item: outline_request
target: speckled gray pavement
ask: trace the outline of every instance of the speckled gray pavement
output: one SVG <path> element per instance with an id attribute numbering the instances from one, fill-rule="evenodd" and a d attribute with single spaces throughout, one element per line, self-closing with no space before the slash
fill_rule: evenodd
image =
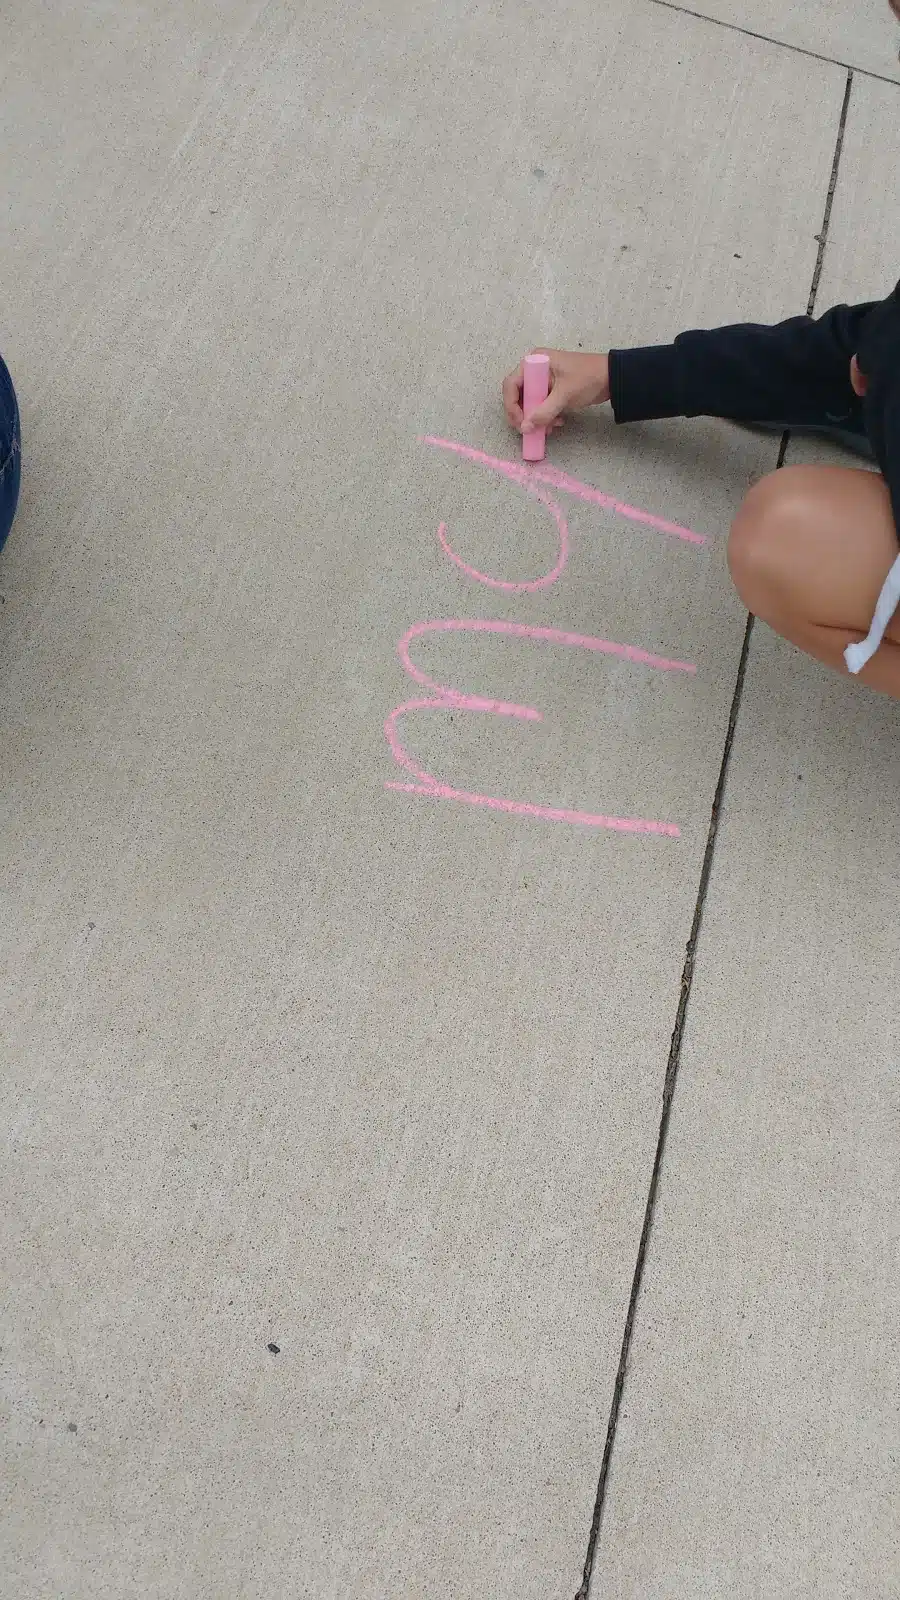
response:
<path id="1" fill-rule="evenodd" d="M 0 924 L 4 1149 L 0 1595 L 5 1600 L 573 1600 L 889 1600 L 900 1568 L 896 1193 L 900 1190 L 896 894 L 900 711 L 804 660 L 746 619 L 726 577 L 724 538 L 742 493 L 778 460 L 779 442 L 708 421 L 617 429 L 601 414 L 553 439 L 541 498 L 524 491 L 499 404 L 499 377 L 533 341 L 592 347 L 667 339 L 687 325 L 777 317 L 887 291 L 897 277 L 900 38 L 884 6 L 614 0 L 268 3 L 11 3 L 0 58 L 0 342 L 22 400 L 25 472 L 20 516 L 0 563 Z"/>

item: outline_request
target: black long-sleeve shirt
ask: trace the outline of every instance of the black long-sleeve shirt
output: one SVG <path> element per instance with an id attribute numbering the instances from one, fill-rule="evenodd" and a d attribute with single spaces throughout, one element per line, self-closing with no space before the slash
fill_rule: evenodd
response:
<path id="1" fill-rule="evenodd" d="M 670 345 L 615 351 L 610 354 L 611 401 L 617 423 L 674 416 L 710 415 L 740 421 L 776 422 L 797 426 L 835 426 L 867 434 L 890 491 L 896 525 L 900 531 L 900 284 L 886 300 L 854 306 L 838 305 L 819 318 L 797 317 L 774 326 L 736 325 L 709 331 L 684 332 Z M 869 384 L 865 399 L 856 396 L 850 381 L 850 362 L 854 355 Z"/>

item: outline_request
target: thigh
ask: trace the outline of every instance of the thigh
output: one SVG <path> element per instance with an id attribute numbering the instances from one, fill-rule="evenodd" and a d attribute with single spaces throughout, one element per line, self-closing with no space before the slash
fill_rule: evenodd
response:
<path id="1" fill-rule="evenodd" d="M 900 549 L 887 486 L 881 474 L 853 468 L 800 466 L 785 468 L 761 481 L 748 495 L 734 523 L 728 556 L 738 587 L 751 609 L 775 626 L 787 618 L 797 618 L 822 627 L 866 634 L 885 578 Z M 885 637 L 900 643 L 900 618 L 894 618 Z"/>

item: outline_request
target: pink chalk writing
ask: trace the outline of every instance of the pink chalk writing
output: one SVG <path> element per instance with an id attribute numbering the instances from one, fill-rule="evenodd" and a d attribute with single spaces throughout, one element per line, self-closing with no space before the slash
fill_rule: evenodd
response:
<path id="1" fill-rule="evenodd" d="M 416 764 L 402 742 L 397 727 L 399 719 L 412 711 L 459 710 L 505 716 L 532 722 L 543 720 L 540 712 L 532 707 L 466 693 L 431 679 L 410 659 L 409 647 L 413 640 L 427 633 L 463 632 L 491 633 L 599 652 L 642 666 L 670 672 L 692 673 L 697 669 L 690 663 L 666 659 L 632 646 L 557 629 L 496 620 L 451 619 L 422 622 L 412 625 L 396 647 L 405 670 L 415 681 L 434 692 L 433 697 L 409 701 L 395 708 L 386 719 L 385 734 L 395 762 L 416 779 L 416 783 L 387 782 L 385 786 L 402 792 L 456 801 L 538 819 L 610 829 L 620 832 L 680 836 L 675 824 L 521 802 L 462 790 L 441 782 Z"/>
<path id="2" fill-rule="evenodd" d="M 568 560 L 568 525 L 561 509 L 556 502 L 536 488 L 529 487 L 529 493 L 544 504 L 556 521 L 558 532 L 558 556 L 554 567 L 541 577 L 525 582 L 514 582 L 497 579 L 483 573 L 465 562 L 453 549 L 447 536 L 446 524 L 442 522 L 438 529 L 438 538 L 445 553 L 466 575 L 485 585 L 509 592 L 533 592 L 557 582 Z"/>
<path id="3" fill-rule="evenodd" d="M 405 669 L 416 682 L 451 699 L 458 694 L 456 690 L 436 683 L 425 675 L 410 659 L 409 646 L 413 639 L 432 632 L 493 633 L 584 649 L 618 657 L 636 664 L 665 671 L 693 673 L 697 670 L 691 663 L 660 657 L 637 647 L 555 628 L 534 626 L 509 621 L 449 619 L 414 623 L 398 643 L 397 650 Z M 479 709 L 494 710 L 493 702 L 487 702 Z"/>
<path id="4" fill-rule="evenodd" d="M 690 663 L 661 657 L 639 648 L 565 630 L 497 620 L 446 619 L 414 623 L 398 643 L 398 654 L 408 675 L 432 694 L 398 705 L 385 720 L 385 734 L 394 760 L 415 782 L 387 782 L 384 787 L 401 792 L 469 804 L 520 816 L 629 833 L 680 837 L 680 831 L 674 823 L 616 816 L 513 800 L 463 790 L 443 782 L 417 765 L 401 740 L 397 725 L 403 716 L 417 711 L 454 710 L 511 717 L 530 722 L 543 720 L 537 708 L 464 692 L 428 677 L 411 659 L 410 644 L 426 633 L 489 633 L 605 654 L 653 670 L 691 674 L 697 669 Z M 561 507 L 548 491 L 552 488 L 693 545 L 706 544 L 704 537 L 685 527 L 619 501 L 544 462 L 532 465 L 502 460 L 462 444 L 426 435 L 421 442 L 498 473 L 545 506 L 557 526 L 557 553 L 554 565 L 542 576 L 518 583 L 489 576 L 464 561 L 450 545 L 445 522 L 440 524 L 437 535 L 447 557 L 472 580 L 508 592 L 536 592 L 556 582 L 567 565 L 569 545 L 568 525 Z"/>
<path id="5" fill-rule="evenodd" d="M 562 514 L 558 507 L 541 489 L 546 486 L 607 510 L 665 535 L 699 546 L 707 542 L 706 538 L 690 529 L 618 500 L 544 462 L 532 465 L 503 460 L 465 445 L 433 436 L 423 436 L 422 442 L 494 471 L 550 507 L 554 516 Z M 501 585 L 505 587 L 533 588 L 539 586 L 533 582 L 527 585 Z M 553 572 L 558 576 L 566 562 L 564 557 Z M 470 571 L 469 575 L 480 577 L 480 581 L 487 581 L 480 575 Z M 448 554 L 462 566 L 457 557 L 448 550 Z M 553 581 L 549 575 L 542 582 L 546 584 Z"/>

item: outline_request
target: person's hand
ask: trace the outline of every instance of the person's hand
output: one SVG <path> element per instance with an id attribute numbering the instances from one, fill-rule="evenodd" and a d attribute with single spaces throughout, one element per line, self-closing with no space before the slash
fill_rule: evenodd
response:
<path id="1" fill-rule="evenodd" d="M 867 392 L 868 386 L 868 379 L 861 371 L 859 367 L 857 358 L 855 354 L 851 361 L 850 368 L 850 377 L 851 385 L 855 393 L 860 397 L 864 397 Z"/>
<path id="2" fill-rule="evenodd" d="M 522 407 L 522 392 L 524 377 L 524 362 L 503 381 L 503 401 L 509 424 L 523 434 L 538 428 L 554 431 L 563 425 L 564 413 L 603 403 L 610 399 L 608 355 L 542 349 L 534 353 L 548 354 L 550 361 L 550 390 L 547 400 L 524 418 Z"/>

